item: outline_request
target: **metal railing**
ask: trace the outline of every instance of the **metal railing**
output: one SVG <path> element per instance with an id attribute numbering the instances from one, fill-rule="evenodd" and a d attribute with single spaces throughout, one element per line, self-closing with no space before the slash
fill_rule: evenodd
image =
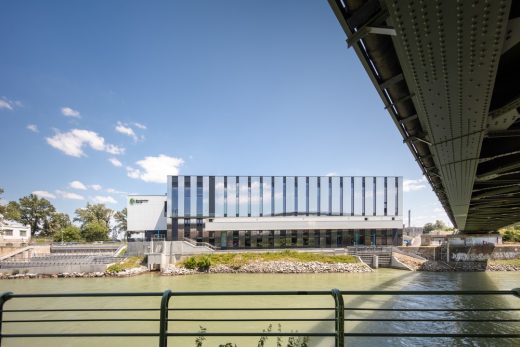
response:
<path id="1" fill-rule="evenodd" d="M 520 313 L 520 307 L 500 307 L 482 308 L 468 307 L 456 308 L 452 307 L 418 308 L 372 307 L 352 306 L 356 300 L 349 301 L 349 306 L 345 306 L 344 295 L 349 298 L 362 297 L 364 302 L 367 297 L 387 296 L 391 297 L 440 296 L 476 297 L 480 303 L 484 297 L 495 296 L 520 298 L 520 288 L 511 290 L 468 291 L 342 291 L 335 289 L 328 291 L 228 291 L 206 292 L 175 292 L 168 290 L 162 292 L 112 293 L 18 294 L 7 292 L 0 295 L 0 346 L 6 339 L 37 338 L 83 338 L 87 339 L 99 337 L 108 338 L 157 338 L 158 347 L 166 347 L 170 339 L 173 346 L 186 346 L 176 342 L 175 338 L 200 337 L 316 337 L 333 339 L 336 347 L 342 347 L 348 344 L 350 338 L 425 338 L 516 339 L 520 338 L 520 332 L 493 333 L 489 332 L 462 332 L 452 333 L 444 331 L 419 333 L 415 332 L 393 332 L 373 330 L 357 331 L 357 327 L 346 329 L 345 323 L 360 322 L 378 322 L 386 324 L 390 322 L 412 322 L 499 323 L 502 329 L 506 323 L 520 323 L 520 318 L 486 317 L 469 318 L 457 316 L 458 313 Z M 327 324 L 317 330 L 284 332 L 267 330 L 259 331 L 210 331 L 177 330 L 183 322 L 201 323 L 218 322 L 242 324 L 254 322 L 288 322 L 299 324 L 314 322 L 323 322 Z M 213 303 L 222 305 L 222 297 L 228 297 L 228 302 L 237 302 L 236 297 L 273 297 L 279 299 L 289 297 L 307 297 L 304 302 L 306 306 L 294 306 L 289 305 L 245 307 L 195 306 L 191 305 L 174 307 L 169 304 L 172 298 L 177 302 L 186 297 L 196 298 L 197 302 L 204 297 L 213 299 Z M 154 328 L 148 332 L 136 328 L 121 331 L 93 332 L 88 329 L 75 331 L 35 332 L 43 323 L 64 323 L 102 324 L 115 323 L 120 328 L 129 322 L 143 324 L 153 324 Z M 378 315 L 382 312 L 398 313 L 424 312 L 433 313 L 442 312 L 450 314 L 449 318 L 428 317 L 424 318 L 404 318 L 400 316 L 389 318 L 374 317 L 358 318 L 352 313 L 357 311 L 370 312 Z M 132 298 L 133 307 L 107 307 L 105 303 L 96 308 L 90 303 L 78 306 L 82 299 L 98 302 L 104 298 L 112 302 L 118 298 Z M 144 307 L 135 304 L 138 298 L 157 298 L 158 307 Z M 311 301 L 310 297 L 330 297 L 331 306 L 322 305 L 323 300 L 317 300 L 320 306 L 307 306 Z M 62 303 L 71 298 L 73 306 L 60 308 L 48 300 L 58 299 Z M 32 299 L 44 303 L 48 303 L 48 307 L 28 305 L 22 301 Z M 283 317 L 284 312 L 298 313 L 298 317 Z M 133 317 L 132 314 L 148 314 L 152 317 Z M 272 315 L 268 317 L 258 317 L 259 311 Z M 218 318 L 208 318 L 208 312 L 218 314 Z M 115 313 L 125 314 L 125 318 L 111 317 Z M 322 317 L 314 316 L 319 312 L 325 312 L 328 316 Z M 21 324 L 25 328 L 13 330 L 12 326 Z M 241 313 L 253 314 L 253 317 L 240 317 Z M 187 317 L 178 317 L 174 315 L 189 313 Z M 58 316 L 65 313 L 74 315 L 74 317 Z M 234 316 L 222 317 L 225 312 Z M 305 311 L 313 316 L 306 318 Z M 91 316 L 80 316 L 87 313 Z"/>

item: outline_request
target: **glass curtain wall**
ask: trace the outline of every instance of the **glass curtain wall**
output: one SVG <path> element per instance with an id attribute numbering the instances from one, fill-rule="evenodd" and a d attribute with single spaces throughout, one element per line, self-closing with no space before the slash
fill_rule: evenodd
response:
<path id="1" fill-rule="evenodd" d="M 402 188 L 402 177 L 298 176 L 170 176 L 168 180 L 168 217 L 173 218 L 195 219 L 221 217 L 260 217 L 285 216 L 401 216 L 403 200 Z"/>

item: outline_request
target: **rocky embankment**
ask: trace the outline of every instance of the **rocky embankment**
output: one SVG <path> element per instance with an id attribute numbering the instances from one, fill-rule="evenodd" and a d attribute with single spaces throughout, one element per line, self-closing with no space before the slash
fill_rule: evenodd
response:
<path id="1" fill-rule="evenodd" d="M 478 261 L 453 262 L 431 261 L 426 261 L 417 271 L 438 272 L 477 272 L 486 271 L 486 262 Z"/>
<path id="2" fill-rule="evenodd" d="M 486 271 L 509 271 L 507 272 L 516 271 L 520 271 L 520 267 L 519 265 L 507 264 L 501 264 L 495 263 L 491 261 L 492 262 L 488 262 L 487 266 Z"/>
<path id="3" fill-rule="evenodd" d="M 332 263 L 310 262 L 271 261 L 269 262 L 256 262 L 243 265 L 239 267 L 234 267 L 218 264 L 210 267 L 208 271 L 203 271 L 193 270 L 175 266 L 170 267 L 163 272 L 163 275 L 186 275 L 204 272 L 209 273 L 339 273 L 352 272 L 357 273 L 374 271 L 369 266 L 363 263 Z"/>
<path id="4" fill-rule="evenodd" d="M 115 273 L 111 272 L 79 272 L 52 274 L 42 274 L 26 273 L 10 274 L 0 273 L 0 279 L 25 279 L 48 278 L 84 278 L 107 277 L 126 277 L 138 275 L 149 271 L 144 265 L 139 267 L 127 269 L 123 271 Z"/>

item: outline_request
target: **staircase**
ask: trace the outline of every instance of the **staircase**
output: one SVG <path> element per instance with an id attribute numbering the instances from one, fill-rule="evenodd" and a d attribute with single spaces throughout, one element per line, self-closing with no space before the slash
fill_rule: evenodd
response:
<path id="1" fill-rule="evenodd" d="M 391 267 L 392 251 L 392 247 L 347 247 L 347 254 L 352 255 L 358 256 L 363 262 L 372 267 L 374 267 L 374 256 L 378 256 L 378 267 Z"/>

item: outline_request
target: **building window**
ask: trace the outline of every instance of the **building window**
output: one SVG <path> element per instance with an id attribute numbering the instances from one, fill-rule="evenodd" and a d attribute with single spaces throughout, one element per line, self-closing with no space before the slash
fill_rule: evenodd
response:
<path id="1" fill-rule="evenodd" d="M 245 234 L 245 248 L 251 248 L 251 231 L 246 231 Z"/>
<path id="2" fill-rule="evenodd" d="M 8 229 L 4 230 L 4 236 L 13 236 L 13 230 L 11 229 Z"/>
<path id="3" fill-rule="evenodd" d="M 296 247 L 297 245 L 297 232 L 298 231 L 294 230 L 292 231 L 291 232 L 291 247 Z"/>
<path id="4" fill-rule="evenodd" d="M 27 231 L 23 230 L 20 230 L 20 237 L 26 237 L 27 235 Z"/>
<path id="5" fill-rule="evenodd" d="M 309 245 L 309 231 L 305 230 L 304 232 L 303 230 L 303 245 L 304 247 L 308 247 Z"/>

